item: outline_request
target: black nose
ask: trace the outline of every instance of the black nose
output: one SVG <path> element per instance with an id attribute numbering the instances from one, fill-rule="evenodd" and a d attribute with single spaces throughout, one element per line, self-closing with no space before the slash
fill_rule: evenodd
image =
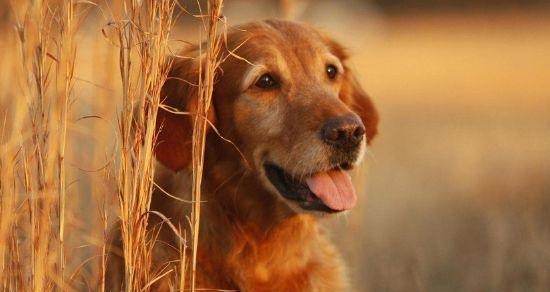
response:
<path id="1" fill-rule="evenodd" d="M 321 132 L 323 140 L 328 144 L 343 148 L 351 148 L 357 146 L 361 141 L 365 133 L 365 128 L 361 120 L 356 115 L 347 115 L 331 118 L 323 125 Z"/>

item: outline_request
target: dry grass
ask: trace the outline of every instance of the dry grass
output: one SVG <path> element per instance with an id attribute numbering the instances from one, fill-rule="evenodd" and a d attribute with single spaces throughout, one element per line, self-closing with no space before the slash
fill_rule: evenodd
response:
<path id="1" fill-rule="evenodd" d="M 153 153 L 156 115 L 162 98 L 159 94 L 168 74 L 170 50 L 169 44 L 174 20 L 186 9 L 174 1 L 118 1 L 103 5 L 85 1 L 20 1 L 7 6 L 13 10 L 11 21 L 17 25 L 13 34 L 2 27 L 2 39 L 9 41 L 1 63 L 18 74 L 6 77 L 2 69 L 2 87 L 7 88 L 0 97 L 2 125 L 0 133 L 1 154 L 0 159 L 0 211 L 2 215 L 0 227 L 0 286 L 3 291 L 38 291 L 88 289 L 105 291 L 109 221 L 116 216 L 121 231 L 125 264 L 124 286 L 127 291 L 148 291 L 153 283 L 173 272 L 169 270 L 154 275 L 151 268 L 152 250 L 158 229 L 148 225 L 149 209 L 153 187 Z M 209 1 L 206 14 L 195 16 L 203 21 L 207 36 L 204 73 L 198 81 L 202 113 L 208 111 L 221 43 L 217 31 L 221 13 L 222 1 Z M 85 39 L 79 32 L 90 11 L 103 35 L 94 45 L 95 50 L 110 51 L 100 57 L 113 61 L 118 50 L 118 74 L 113 63 L 104 63 L 103 79 L 83 78 L 88 73 L 78 63 L 102 61 L 97 58 L 87 56 L 77 61 L 80 53 L 89 55 L 92 50 L 79 45 L 79 40 Z M 177 287 L 181 292 L 189 287 L 194 291 L 197 242 L 200 205 L 196 203 L 192 215 L 192 272 L 186 282 L 186 242 L 180 242 L 181 262 Z M 206 123 L 204 119 L 196 119 L 193 158 L 196 202 L 200 201 L 200 190 Z M 91 103 L 99 111 L 86 114 L 74 89 L 76 81 L 80 95 L 87 85 L 103 100 Z M 85 139 L 100 141 L 103 134 L 116 140 L 110 153 L 101 147 L 101 142 L 88 148 Z M 92 200 L 98 207 L 96 212 L 86 210 L 96 223 L 87 225 L 78 210 Z M 93 182 L 101 184 L 85 191 L 89 198 L 79 198 L 78 194 Z M 91 122 L 95 133 L 87 133 L 80 123 Z M 89 249 L 80 256 L 76 262 L 72 254 L 80 249 Z M 114 131 L 113 114 L 117 115 L 118 129 Z M 87 182 L 82 182 L 82 174 L 94 177 Z M 91 234 L 83 226 L 94 226 L 95 234 Z M 80 151 L 84 149 L 92 152 L 91 158 Z M 116 201 L 119 210 L 108 207 Z M 117 106 L 119 111 L 108 110 L 109 106 Z M 111 80 L 118 75 L 120 80 L 119 84 Z M 87 27 L 84 33 L 94 30 Z"/>
<path id="2" fill-rule="evenodd" d="M 125 270 L 124 287 L 131 292 L 147 288 L 159 278 L 151 273 L 151 260 L 155 237 L 148 225 L 149 210 L 154 183 L 153 152 L 155 140 L 155 126 L 157 112 L 161 101 L 160 93 L 168 72 L 169 65 L 167 61 L 169 35 L 172 25 L 172 15 L 174 11 L 175 3 L 171 1 L 142 2 L 132 1 L 124 4 L 123 18 L 114 24 L 118 42 L 120 57 L 119 61 L 122 84 L 122 110 L 119 117 L 119 125 L 121 153 L 117 177 L 120 214 L 120 220 Z"/>
<path id="3" fill-rule="evenodd" d="M 193 200 L 192 217 L 191 224 L 192 240 L 191 283 L 191 290 L 195 290 L 195 285 L 199 231 L 200 216 L 202 176 L 206 136 L 206 130 L 209 127 L 207 117 L 211 102 L 215 77 L 217 73 L 219 64 L 221 62 L 220 51 L 222 48 L 222 38 L 218 33 L 218 24 L 222 16 L 221 12 L 222 10 L 223 0 L 214 0 L 208 2 L 208 18 L 205 27 L 208 27 L 205 58 L 199 60 L 198 106 L 193 126 L 192 162 L 193 176 L 192 196 Z"/>

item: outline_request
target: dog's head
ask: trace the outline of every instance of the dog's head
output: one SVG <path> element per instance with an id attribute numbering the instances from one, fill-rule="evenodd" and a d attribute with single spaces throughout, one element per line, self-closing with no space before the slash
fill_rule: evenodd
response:
<path id="1" fill-rule="evenodd" d="M 371 100 L 362 89 L 348 66 L 345 50 L 338 43 L 311 27 L 291 22 L 272 20 L 247 24 L 231 30 L 228 35 L 227 44 L 230 51 L 222 65 L 214 87 L 213 100 L 208 117 L 224 137 L 232 140 L 245 156 L 253 171 L 263 183 L 266 189 L 286 202 L 296 211 L 336 212 L 350 209 L 354 206 L 356 197 L 348 171 L 361 161 L 367 145 L 377 132 L 378 115 Z M 192 125 L 190 116 L 175 115 L 161 110 L 158 118 L 159 134 L 156 156 L 161 163 L 175 171 L 189 166 Z M 197 89 L 193 84 L 198 78 L 198 58 L 176 60 L 163 90 L 166 104 L 184 111 L 193 112 L 196 105 Z"/>

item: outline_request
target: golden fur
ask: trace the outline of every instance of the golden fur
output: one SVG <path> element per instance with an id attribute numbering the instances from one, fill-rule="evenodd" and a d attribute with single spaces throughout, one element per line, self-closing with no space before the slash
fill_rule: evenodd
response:
<path id="1" fill-rule="evenodd" d="M 344 263 L 328 239 L 325 231 L 319 224 L 319 212 L 303 212 L 299 207 L 277 195 L 276 189 L 267 181 L 262 165 L 267 160 L 276 162 L 291 174 L 300 177 L 316 171 L 334 168 L 330 150 L 318 137 L 318 130 L 327 118 L 347 114 L 359 116 L 365 126 L 367 143 L 375 136 L 378 119 L 377 113 L 370 99 L 361 88 L 347 65 L 347 55 L 341 46 L 315 29 L 302 24 L 276 20 L 245 24 L 229 31 L 227 46 L 243 59 L 230 56 L 222 64 L 215 86 L 209 118 L 223 136 L 235 144 L 225 142 L 212 130 L 208 131 L 202 192 L 205 202 L 202 206 L 198 261 L 198 286 L 202 288 L 231 289 L 242 291 L 343 291 L 348 289 Z M 155 152 L 158 163 L 156 171 L 156 182 L 173 195 L 189 199 L 190 187 L 190 174 L 191 118 L 161 110 L 158 115 L 158 142 Z M 183 80 L 193 81 L 198 79 L 198 48 L 191 48 L 181 55 L 195 55 L 196 59 L 175 59 L 169 78 L 163 89 L 164 103 L 179 110 L 193 112 L 196 105 L 196 88 Z M 186 227 L 190 204 L 174 200 L 157 190 L 154 195 L 151 208 L 162 213 L 178 226 Z M 177 251 L 169 246 L 178 246 L 178 240 L 164 224 L 153 258 L 155 267 L 160 267 L 166 262 L 179 260 Z M 275 90 L 263 90 L 254 86 L 254 82 L 266 71 L 277 76 L 281 86 Z M 112 288 L 120 289 L 120 278 L 116 276 L 121 267 L 122 259 L 113 254 L 110 260 L 109 280 Z M 334 65 L 340 73 L 334 80 L 326 79 L 326 63 Z M 157 284 L 156 290 L 168 289 L 169 282 Z M 153 218 L 151 225 L 161 221 Z M 359 162 L 360 158 L 354 158 L 354 164 Z"/>

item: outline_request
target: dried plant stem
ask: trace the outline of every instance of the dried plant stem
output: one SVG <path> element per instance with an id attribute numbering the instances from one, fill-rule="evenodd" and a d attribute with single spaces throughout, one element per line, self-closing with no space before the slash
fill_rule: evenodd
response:
<path id="1" fill-rule="evenodd" d="M 23 279 L 22 273 L 26 274 L 29 285 L 18 279 L 19 289 L 38 291 L 51 290 L 58 286 L 62 291 L 68 289 L 65 285 L 65 226 L 67 175 L 65 159 L 66 153 L 69 108 L 73 83 L 75 55 L 74 38 L 76 27 L 74 20 L 74 0 L 59 1 L 29 1 L 24 4 L 24 20 L 16 22 L 23 76 L 20 94 L 27 107 L 27 111 L 23 115 L 21 124 L 29 123 L 27 129 L 21 126 L 13 128 L 9 145 L 18 144 L 19 148 L 13 157 L 14 173 L 21 172 L 21 183 L 16 180 L 17 175 L 13 174 L 13 201 L 8 203 L 12 205 L 16 202 L 18 194 L 23 194 L 22 198 L 29 224 L 18 224 L 16 218 L 12 224 L 26 228 L 26 235 L 21 229 L 12 231 L 13 237 L 11 246 L 17 246 L 17 241 L 22 237 L 25 243 L 22 256 L 30 258 L 30 264 L 15 267 L 19 272 L 19 279 Z M 50 87 L 52 79 L 56 81 L 55 88 Z M 14 250 L 19 258 L 19 248 Z M 59 240 L 56 248 L 56 234 Z M 14 136 L 14 130 L 18 135 Z"/>
<path id="2" fill-rule="evenodd" d="M 68 235 L 74 224 L 71 208 L 76 200 L 69 199 L 72 174 L 68 158 L 72 156 L 74 139 L 71 135 L 71 106 L 76 99 L 73 93 L 76 77 L 76 33 L 81 22 L 80 5 L 95 5 L 91 2 L 71 0 L 30 0 L 17 3 L 21 17 L 16 22 L 18 44 L 20 49 L 21 86 L 15 95 L 20 95 L 10 108 L 8 122 L 16 121 L 5 130 L 6 120 L 0 120 L 0 291 L 34 291 L 71 290 L 79 281 L 81 263 L 75 271 L 68 255 L 73 241 Z M 179 243 L 179 261 L 173 269 L 152 272 L 152 250 L 158 233 L 153 232 L 148 224 L 149 211 L 153 189 L 156 116 L 161 99 L 161 90 L 170 68 L 168 42 L 172 25 L 176 0 L 145 1 L 121 0 L 118 7 L 124 10 L 123 17 L 117 21 L 121 85 L 122 107 L 119 117 L 120 152 L 117 177 L 122 249 L 124 257 L 124 290 L 129 291 L 146 291 L 154 289 L 154 283 L 167 275 L 178 277 L 174 283 L 181 290 L 195 290 L 200 212 L 200 189 L 204 158 L 205 135 L 208 124 L 206 118 L 211 101 L 215 76 L 220 62 L 218 56 L 222 46 L 222 39 L 218 34 L 222 1 L 208 1 L 208 16 L 200 15 L 207 29 L 207 41 L 201 64 L 198 96 L 200 105 L 194 123 L 193 166 L 194 170 L 192 228 L 192 255 L 184 238 Z M 99 290 L 105 291 L 105 272 L 107 265 L 107 243 L 100 245 L 101 254 Z M 103 235 L 107 232 L 107 203 L 103 196 L 103 207 L 100 211 Z"/>
<path id="3" fill-rule="evenodd" d="M 119 21 L 120 65 L 123 93 L 123 109 L 120 115 L 119 125 L 121 138 L 121 153 L 118 179 L 119 187 L 119 202 L 121 213 L 120 217 L 125 271 L 125 290 L 132 291 L 149 290 L 151 286 L 151 262 L 154 239 L 149 233 L 148 224 L 149 211 L 154 184 L 153 151 L 155 139 L 155 129 L 156 117 L 161 98 L 160 93 L 167 76 L 169 65 L 166 59 L 168 48 L 167 44 L 172 23 L 172 16 L 175 1 L 169 0 L 160 0 L 158 1 L 129 1 L 125 11 L 126 19 Z"/>
<path id="4" fill-rule="evenodd" d="M 206 46 L 206 57 L 204 60 L 200 59 L 199 74 L 199 90 L 197 116 L 194 120 L 193 131 L 192 154 L 193 179 L 192 194 L 193 198 L 192 221 L 192 234 L 193 240 L 191 272 L 191 290 L 196 291 L 196 272 L 200 219 L 201 188 L 207 125 L 208 127 L 207 114 L 211 103 L 215 74 L 220 62 L 219 55 L 221 47 L 221 38 L 218 34 L 218 23 L 220 23 L 223 0 L 208 0 L 208 26 Z"/>
<path id="5" fill-rule="evenodd" d="M 73 81 L 74 63 L 75 57 L 73 28 L 74 6 L 73 0 L 65 0 L 63 4 L 63 14 L 61 18 L 62 24 L 61 32 L 60 57 L 61 62 L 58 62 L 58 73 L 62 73 L 60 82 L 62 83 L 57 105 L 58 109 L 59 136 L 58 155 L 58 193 L 59 233 L 59 266 L 60 268 L 59 283 L 63 288 L 64 283 L 65 267 L 65 248 L 64 244 L 65 224 L 66 192 L 66 174 L 65 159 L 67 135 L 67 124 L 69 104 Z"/>
<path id="6" fill-rule="evenodd" d="M 28 196 L 28 201 L 30 232 L 30 277 L 31 289 L 35 291 L 45 290 L 49 285 L 50 280 L 47 275 L 50 239 L 50 229 L 51 189 L 54 183 L 51 170 L 53 166 L 47 154 L 51 142 L 48 138 L 50 134 L 50 113 L 48 95 L 50 65 L 48 61 L 47 52 L 51 39 L 51 20 L 47 16 L 47 8 L 42 1 L 33 2 L 28 9 L 24 22 L 18 26 L 22 53 L 22 63 L 27 73 L 26 84 L 26 95 L 32 135 L 32 144 L 27 146 L 23 143 L 23 158 L 24 186 L 25 192 Z M 30 148 L 28 152 L 24 150 L 26 146 Z"/>
<path id="7" fill-rule="evenodd" d="M 15 161 L 18 156 L 18 148 L 9 146 L 11 142 L 16 141 L 21 123 L 23 116 L 23 109 L 20 101 L 17 101 L 12 110 L 14 114 L 13 118 L 14 126 L 9 130 L 6 129 L 6 122 L 5 120 L 0 123 L 0 290 L 5 291 L 17 291 L 17 287 L 23 287 L 19 280 L 20 271 L 18 266 L 19 260 L 19 256 L 17 241 L 17 220 L 13 214 L 17 214 L 16 205 L 16 196 L 14 195 L 17 191 L 16 180 L 17 173 L 16 172 Z"/>
<path id="8" fill-rule="evenodd" d="M 187 246 L 185 245 L 187 244 L 185 240 L 180 240 L 179 243 L 180 262 L 179 281 L 179 287 L 180 291 L 185 291 L 186 275 L 187 262 L 186 253 Z M 185 234 L 186 233 L 182 233 L 181 227 L 179 230 L 180 235 L 181 234 Z"/>

